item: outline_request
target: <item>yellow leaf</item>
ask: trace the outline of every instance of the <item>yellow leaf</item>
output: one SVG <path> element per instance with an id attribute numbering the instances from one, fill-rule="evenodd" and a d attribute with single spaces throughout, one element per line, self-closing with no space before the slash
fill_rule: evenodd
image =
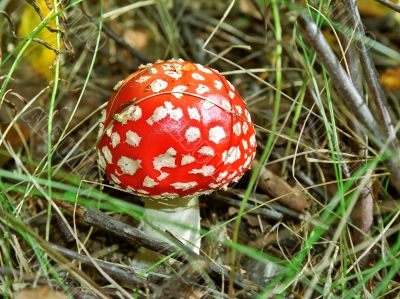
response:
<path id="1" fill-rule="evenodd" d="M 53 77 L 53 71 L 52 66 L 56 57 L 56 52 L 37 42 L 32 42 L 24 53 L 24 59 L 29 63 L 36 73 L 44 77 L 49 80 Z M 42 22 L 40 17 L 32 6 L 26 3 L 24 7 L 20 24 L 18 30 L 19 37 L 24 37 L 30 34 Z M 51 31 L 44 27 L 38 34 L 36 38 L 41 40 L 47 43 L 56 49 L 57 48 L 56 37 L 57 33 Z M 36 3 L 45 19 L 47 20 L 51 18 L 56 14 L 47 7 L 45 0 L 38 0 Z M 53 29 L 56 29 L 56 22 L 54 18 L 47 26 Z M 62 41 L 60 46 L 62 47 Z"/>
<path id="2" fill-rule="evenodd" d="M 381 84 L 390 90 L 400 90 L 400 67 L 396 67 L 398 68 L 387 69 L 380 77 Z"/>
<path id="3" fill-rule="evenodd" d="M 386 16 L 392 13 L 392 11 L 388 8 L 381 4 L 373 0 L 357 0 L 356 2 L 359 10 L 361 14 L 362 15 L 366 17 L 378 18 Z"/>

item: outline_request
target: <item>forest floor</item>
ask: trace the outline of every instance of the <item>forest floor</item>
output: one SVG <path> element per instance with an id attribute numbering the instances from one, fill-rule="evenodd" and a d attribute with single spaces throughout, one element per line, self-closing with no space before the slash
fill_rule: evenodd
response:
<path id="1" fill-rule="evenodd" d="M 400 4 L 386 0 L 359 0 L 355 6 L 351 0 L 325 1 L 291 1 L 235 0 L 231 1 L 145 0 L 132 2 L 113 0 L 89 1 L 0 0 L 0 122 L 0 294 L 5 298 L 361 298 L 394 298 L 399 296 L 400 284 Z M 144 63 L 179 58 L 213 67 L 232 82 L 244 100 L 255 124 L 257 139 L 257 155 L 252 167 L 237 184 L 200 198 L 202 237 L 200 255 L 177 243 L 159 244 L 154 236 L 141 234 L 142 200 L 114 187 L 98 167 L 96 147 L 100 114 L 113 92 L 113 87 Z M 162 259 L 140 274 L 132 267 L 140 246 L 163 253 Z"/>

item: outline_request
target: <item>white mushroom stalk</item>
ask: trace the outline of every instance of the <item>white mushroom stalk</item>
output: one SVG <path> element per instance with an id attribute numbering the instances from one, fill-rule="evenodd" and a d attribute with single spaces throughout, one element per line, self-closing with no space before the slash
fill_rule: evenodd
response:
<path id="1" fill-rule="evenodd" d="M 189 198 L 175 198 L 168 201 L 149 200 L 145 200 L 144 205 L 144 211 L 142 224 L 141 226 L 143 231 L 160 239 L 170 242 L 168 236 L 166 238 L 166 234 L 171 234 L 189 248 L 191 248 L 195 253 L 200 253 L 200 221 L 199 198 L 197 195 Z"/>

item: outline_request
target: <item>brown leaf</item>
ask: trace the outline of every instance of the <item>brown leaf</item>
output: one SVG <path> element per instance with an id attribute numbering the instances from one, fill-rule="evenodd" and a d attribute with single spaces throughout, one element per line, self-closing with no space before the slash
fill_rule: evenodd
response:
<path id="1" fill-rule="evenodd" d="M 373 182 L 369 179 L 368 185 L 364 186 L 356 203 L 352 211 L 351 215 L 351 219 L 355 227 L 352 230 L 353 241 L 354 245 L 358 245 L 364 242 L 368 237 L 374 220 L 373 213 L 374 202 L 372 194 L 372 186 Z M 363 258 L 359 262 L 360 267 L 367 267 L 371 261 L 371 257 L 370 253 L 364 254 L 362 251 Z"/>
<path id="2" fill-rule="evenodd" d="M 296 189 L 292 187 L 284 180 L 264 167 L 261 171 L 261 174 L 258 187 L 284 205 L 296 211 L 304 212 L 308 205 L 307 199 L 302 191 Z M 252 163 L 252 168 L 255 168 L 259 162 L 255 160 Z"/>
<path id="3" fill-rule="evenodd" d="M 241 0 L 239 3 L 239 5 L 240 11 L 253 17 L 258 20 L 262 20 L 262 17 L 257 8 L 250 0 Z"/>
<path id="4" fill-rule="evenodd" d="M 260 222 L 257 216 L 255 215 L 253 215 L 247 214 L 243 216 L 244 220 L 245 218 L 247 222 L 250 226 L 251 227 L 258 227 L 260 226 Z"/>
<path id="5" fill-rule="evenodd" d="M 138 29 L 138 30 L 133 29 L 129 29 L 127 30 L 126 30 L 123 36 L 124 41 L 132 47 L 139 50 L 143 50 L 146 49 L 149 43 L 149 34 L 146 30 L 142 30 Z"/>
<path id="6" fill-rule="evenodd" d="M 228 209 L 228 213 L 227 213 L 230 217 L 238 213 L 239 209 L 235 207 L 230 206 Z"/>
<path id="7" fill-rule="evenodd" d="M 42 287 L 34 288 L 28 288 L 21 291 L 15 296 L 15 299 L 66 299 L 69 297 L 63 293 L 54 291 L 48 286 L 40 286 Z"/>

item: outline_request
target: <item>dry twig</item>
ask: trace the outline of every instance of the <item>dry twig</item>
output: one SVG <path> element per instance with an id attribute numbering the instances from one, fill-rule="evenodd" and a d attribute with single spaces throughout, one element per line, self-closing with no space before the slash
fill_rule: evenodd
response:
<path id="1" fill-rule="evenodd" d="M 115 264 L 97 259 L 94 259 L 98 266 L 111 276 L 114 279 L 120 283 L 131 288 L 133 288 L 137 286 L 141 286 L 151 290 L 154 290 L 156 287 L 150 283 L 144 280 L 139 278 L 133 273 L 126 271 L 119 267 Z M 91 259 L 84 255 L 76 252 L 72 250 L 59 246 L 55 244 L 49 244 L 49 246 L 67 258 L 79 261 L 84 264 L 91 266 L 93 266 Z"/>
<path id="2" fill-rule="evenodd" d="M 326 68 L 333 81 L 334 86 L 346 101 L 346 103 L 351 111 L 357 118 L 360 123 L 372 134 L 371 139 L 380 148 L 384 148 L 387 140 L 391 140 L 387 134 L 387 132 L 382 130 L 369 108 L 353 84 L 331 48 L 316 24 L 312 21 L 304 14 L 300 14 L 298 18 L 298 23 L 305 39 L 315 50 L 321 61 Z M 384 162 L 391 174 L 391 179 L 396 190 L 400 192 L 400 167 L 399 156 L 394 155 L 390 157 Z M 389 149 L 396 154 L 397 151 L 390 142 Z"/>
<path id="3" fill-rule="evenodd" d="M 205 261 L 205 258 L 197 254 L 188 248 L 184 248 L 183 252 L 176 247 L 167 242 L 155 238 L 144 233 L 138 229 L 115 219 L 103 213 L 99 210 L 93 208 L 89 208 L 84 215 L 83 221 L 87 224 L 109 232 L 128 241 L 130 243 L 136 246 L 142 246 L 146 248 L 165 255 L 173 255 L 173 258 L 179 261 L 186 262 L 190 262 L 194 260 Z M 228 280 L 229 276 L 227 270 L 222 266 L 217 264 L 213 261 L 207 261 L 207 269 L 210 273 L 210 276 L 218 281 L 223 280 Z M 236 274 L 235 283 L 236 287 L 243 289 L 250 287 L 247 284 L 242 282 L 240 278 Z M 179 246 L 183 246 L 183 244 L 179 244 Z"/>
<path id="4" fill-rule="evenodd" d="M 400 5 L 398 5 L 389 1 L 385 0 L 374 0 L 397 12 L 400 13 Z"/>
<path id="5" fill-rule="evenodd" d="M 387 107 L 385 95 L 379 81 L 376 69 L 368 47 L 366 43 L 360 39 L 355 41 L 359 50 L 360 57 L 363 67 L 366 80 L 373 100 L 378 110 L 380 118 L 383 122 L 384 127 L 386 131 L 386 136 L 388 137 L 393 149 L 398 157 L 400 155 L 400 151 L 398 147 L 396 135 L 392 121 L 389 113 Z M 365 36 L 365 34 L 359 12 L 355 2 L 347 0 L 343 0 L 345 8 L 350 12 L 350 18 L 348 18 L 352 27 L 354 27 L 358 36 Z"/>

